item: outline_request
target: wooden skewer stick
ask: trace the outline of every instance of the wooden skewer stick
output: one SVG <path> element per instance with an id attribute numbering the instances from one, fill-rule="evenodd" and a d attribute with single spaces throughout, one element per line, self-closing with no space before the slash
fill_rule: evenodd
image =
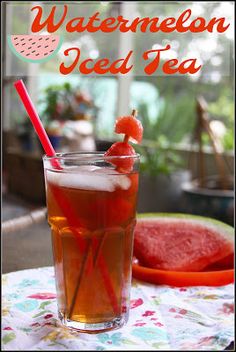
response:
<path id="1" fill-rule="evenodd" d="M 139 110 L 133 109 L 131 115 L 136 118 L 138 111 Z"/>
<path id="2" fill-rule="evenodd" d="M 223 189 L 227 189 L 227 180 L 225 167 L 223 159 L 221 154 L 218 150 L 214 135 L 207 120 L 204 120 L 205 128 L 207 131 L 210 138 L 211 143 L 214 151 L 214 154 L 215 158 L 219 173 L 221 188 Z"/>
<path id="3" fill-rule="evenodd" d="M 133 109 L 131 115 L 132 116 L 135 118 L 136 118 L 138 111 L 135 109 Z M 128 143 L 129 139 L 129 136 L 125 134 L 123 142 Z"/>
<path id="4" fill-rule="evenodd" d="M 206 175 L 204 159 L 203 145 L 202 138 L 202 133 L 203 129 L 202 122 L 201 113 L 202 115 L 201 107 L 198 101 L 197 102 L 197 113 L 198 117 L 196 129 L 196 135 L 199 147 L 199 183 L 200 187 L 204 187 L 205 185 L 205 175 Z"/>
<path id="5" fill-rule="evenodd" d="M 207 133 L 210 139 L 213 148 L 214 154 L 215 159 L 218 170 L 220 183 L 222 189 L 227 189 L 227 181 L 226 170 L 223 158 L 218 148 L 216 143 L 214 134 L 209 124 L 207 110 L 206 112 L 207 105 L 203 97 L 199 97 L 197 101 L 198 101 L 198 112 L 199 110 L 198 118 L 200 119 L 200 123 L 202 127 L 202 131 L 204 129 Z M 200 167 L 201 169 L 201 164 Z"/>

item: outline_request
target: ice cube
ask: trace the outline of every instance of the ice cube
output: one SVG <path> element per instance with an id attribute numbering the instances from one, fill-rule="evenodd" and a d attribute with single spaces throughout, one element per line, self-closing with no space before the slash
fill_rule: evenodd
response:
<path id="1" fill-rule="evenodd" d="M 93 190 L 113 192 L 118 188 L 125 190 L 129 189 L 131 182 L 128 176 L 121 174 L 114 170 L 102 168 L 94 166 L 85 166 L 77 168 L 78 169 L 66 173 L 54 171 L 47 170 L 47 180 L 50 182 L 62 187 L 75 188 L 87 190 Z"/>

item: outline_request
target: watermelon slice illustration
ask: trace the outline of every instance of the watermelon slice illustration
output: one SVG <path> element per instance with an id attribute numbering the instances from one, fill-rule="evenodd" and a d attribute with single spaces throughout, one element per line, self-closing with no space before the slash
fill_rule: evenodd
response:
<path id="1" fill-rule="evenodd" d="M 22 60 L 28 62 L 39 63 L 47 61 L 50 59 L 59 51 L 63 41 L 61 36 L 57 35 L 8 35 L 8 43 L 10 48 L 14 54 Z"/>

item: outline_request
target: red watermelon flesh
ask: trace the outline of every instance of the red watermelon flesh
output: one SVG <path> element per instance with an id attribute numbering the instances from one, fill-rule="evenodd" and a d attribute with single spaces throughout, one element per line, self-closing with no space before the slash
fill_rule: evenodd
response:
<path id="1" fill-rule="evenodd" d="M 153 218 L 139 219 L 135 228 L 134 243 L 134 254 L 142 265 L 152 268 L 173 271 L 201 271 L 217 262 L 224 262 L 223 258 L 227 257 L 232 258 L 234 250 L 233 236 L 230 235 L 225 231 L 210 223 L 199 220 L 171 218 Z"/>
<path id="2" fill-rule="evenodd" d="M 218 261 L 216 261 L 215 263 L 208 265 L 205 269 L 204 267 L 204 271 L 221 270 L 225 270 L 234 268 L 234 253 L 231 253 L 231 254 Z"/>
<path id="3" fill-rule="evenodd" d="M 117 170 L 117 171 L 124 172 L 131 172 L 132 168 L 133 168 L 134 160 L 132 157 L 135 155 L 135 151 L 131 145 L 125 142 L 115 142 L 106 152 L 104 155 L 106 159 L 114 165 L 116 166 Z M 108 158 L 108 157 L 113 157 L 109 159 Z"/>
<path id="4" fill-rule="evenodd" d="M 115 132 L 119 134 L 124 134 L 130 137 L 134 142 L 141 143 L 143 135 L 143 127 L 141 123 L 138 119 L 133 116 L 129 115 L 131 116 L 124 116 L 117 118 L 115 126 Z"/>
<path id="5" fill-rule="evenodd" d="M 124 134 L 124 138 L 123 142 L 116 142 L 106 151 L 105 156 L 106 160 L 116 166 L 116 170 L 120 172 L 128 173 L 132 171 L 133 166 L 134 162 L 135 151 L 132 146 L 128 144 L 128 140 L 132 138 L 132 140 L 136 141 L 137 143 L 141 142 L 143 133 L 143 128 L 141 122 L 137 120 L 135 116 L 137 111 L 133 109 L 132 115 L 128 116 L 124 116 L 117 118 L 115 125 L 115 132 L 119 134 Z M 109 159 L 108 157 L 113 157 Z M 119 158 L 115 157 L 119 156 Z"/>

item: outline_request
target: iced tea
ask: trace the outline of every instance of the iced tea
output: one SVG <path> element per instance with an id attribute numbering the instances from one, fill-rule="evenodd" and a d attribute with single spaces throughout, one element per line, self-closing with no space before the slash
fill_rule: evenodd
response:
<path id="1" fill-rule="evenodd" d="M 69 165 L 64 165 L 63 170 L 57 170 L 48 164 L 48 160 L 44 160 L 47 195 L 48 217 L 52 232 L 52 239 L 58 300 L 59 313 L 61 320 L 65 325 L 90 332 L 106 330 L 122 326 L 128 320 L 129 304 L 129 296 L 131 280 L 131 264 L 133 245 L 133 231 L 135 223 L 136 203 L 138 184 L 138 174 L 137 169 L 138 157 L 135 156 L 133 171 L 127 174 L 118 172 L 100 156 L 101 160 L 92 164 L 87 160 L 79 165 L 74 165 L 70 160 Z"/>

